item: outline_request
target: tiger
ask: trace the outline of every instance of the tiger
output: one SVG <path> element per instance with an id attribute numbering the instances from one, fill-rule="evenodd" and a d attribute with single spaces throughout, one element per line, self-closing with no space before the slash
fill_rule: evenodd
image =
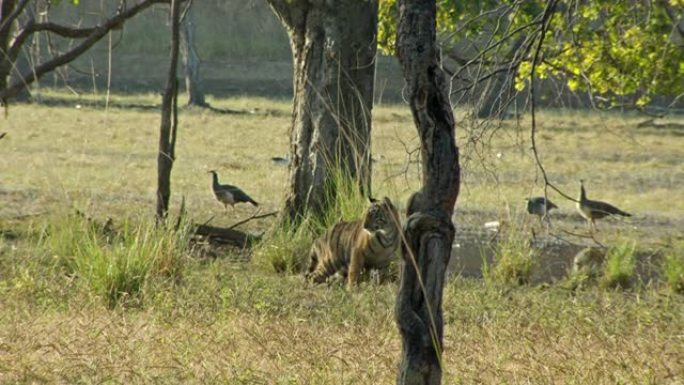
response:
<path id="1" fill-rule="evenodd" d="M 315 283 L 322 283 L 336 273 L 346 276 L 347 287 L 351 288 L 357 285 L 361 271 L 365 269 L 387 269 L 396 256 L 400 243 L 400 220 L 398 211 L 389 198 L 385 197 L 381 200 L 370 199 L 370 206 L 365 212 L 363 218 L 350 222 L 343 221 L 336 224 L 313 242 L 309 256 L 310 264 L 306 278 Z"/>

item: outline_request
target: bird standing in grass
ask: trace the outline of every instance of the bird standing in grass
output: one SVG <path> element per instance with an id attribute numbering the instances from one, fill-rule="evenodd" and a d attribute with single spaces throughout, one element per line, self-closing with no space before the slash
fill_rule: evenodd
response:
<path id="1" fill-rule="evenodd" d="M 596 229 L 595 220 L 603 218 L 610 215 L 619 215 L 628 217 L 632 214 L 627 213 L 608 203 L 600 201 L 596 201 L 587 199 L 586 192 L 583 184 L 583 180 L 580 180 L 580 193 L 578 201 L 576 205 L 578 211 L 588 222 L 590 229 Z"/>
<path id="2" fill-rule="evenodd" d="M 527 202 L 527 212 L 530 214 L 537 215 L 541 221 L 545 217 L 550 210 L 559 208 L 554 203 L 544 197 L 530 197 L 526 198 Z"/>
<path id="3" fill-rule="evenodd" d="M 212 190 L 217 200 L 223 204 L 226 210 L 228 205 L 232 207 L 238 203 L 251 203 L 254 207 L 258 206 L 258 203 L 255 201 L 239 188 L 235 186 L 225 184 L 223 185 L 219 183 L 217 172 L 213 170 L 209 171 L 213 177 Z"/>

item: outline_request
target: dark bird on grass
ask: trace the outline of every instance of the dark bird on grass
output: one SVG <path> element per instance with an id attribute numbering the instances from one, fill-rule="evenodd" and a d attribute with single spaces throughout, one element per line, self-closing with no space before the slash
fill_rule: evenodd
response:
<path id="1" fill-rule="evenodd" d="M 580 180 L 580 194 L 576 206 L 578 211 L 587 221 L 590 228 L 596 229 L 595 220 L 603 218 L 612 215 L 619 215 L 628 217 L 632 214 L 627 213 L 608 203 L 600 201 L 596 201 L 587 199 L 586 192 L 584 187 L 583 180 Z"/>
<path id="2" fill-rule="evenodd" d="M 530 197 L 526 198 L 527 202 L 527 212 L 530 214 L 537 215 L 541 219 L 547 215 L 548 211 L 555 209 L 559 207 L 549 200 L 544 197 Z"/>
<path id="3" fill-rule="evenodd" d="M 238 203 L 250 203 L 254 206 L 258 206 L 258 203 L 255 201 L 239 188 L 235 186 L 219 183 L 217 172 L 213 170 L 209 171 L 213 177 L 212 190 L 214 193 L 217 200 L 223 204 L 226 210 L 228 205 L 232 207 Z"/>

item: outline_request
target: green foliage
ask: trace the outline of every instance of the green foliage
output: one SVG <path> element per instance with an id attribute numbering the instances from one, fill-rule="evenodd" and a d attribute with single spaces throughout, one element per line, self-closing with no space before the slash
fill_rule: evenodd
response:
<path id="1" fill-rule="evenodd" d="M 568 87 L 572 90 L 590 90 L 595 93 L 609 96 L 612 104 L 618 103 L 616 96 L 632 95 L 634 105 L 641 106 L 647 105 L 652 96 L 660 93 L 674 95 L 684 92 L 684 69 L 680 65 L 684 60 L 684 52 L 674 44 L 671 36 L 673 23 L 664 7 L 656 3 L 596 1 L 585 3 L 571 19 L 560 13 L 555 13 L 552 20 L 554 29 L 549 35 L 565 30 L 563 35 L 549 39 L 551 47 L 547 47 L 543 65 L 538 68 L 540 76 L 565 73 L 568 79 Z M 521 68 L 518 79 L 525 78 L 530 74 Z"/>
<path id="2" fill-rule="evenodd" d="M 46 229 L 42 241 L 43 249 L 51 255 L 57 266 L 65 271 L 98 296 L 103 298 L 109 307 L 114 307 L 122 301 L 140 300 L 147 281 L 151 278 L 178 280 L 182 274 L 183 264 L 183 257 L 187 250 L 190 232 L 188 226 L 182 226 L 179 231 L 169 230 L 149 222 L 134 224 L 126 221 L 118 232 L 106 226 L 100 226 L 94 222 L 81 216 L 70 216 L 53 221 Z"/>
<path id="3" fill-rule="evenodd" d="M 266 269 L 271 269 L 278 273 L 286 273 L 290 274 L 302 272 L 307 266 L 309 252 L 312 241 L 312 234 L 309 220 L 305 220 L 298 226 L 288 222 L 284 222 L 277 225 L 272 228 L 264 241 L 258 244 L 254 251 L 253 260 L 256 265 Z"/>
<path id="4" fill-rule="evenodd" d="M 599 0 L 588 2 L 559 1 L 551 18 L 542 49 L 541 61 L 535 66 L 535 75 L 542 79 L 552 75 L 565 79 L 570 91 L 589 91 L 595 96 L 603 96 L 607 107 L 619 103 L 642 107 L 649 103 L 654 95 L 678 95 L 684 92 L 684 37 L 672 26 L 684 16 L 684 8 L 681 0 L 671 0 L 667 2 L 652 2 Z M 478 48 L 485 62 L 494 62 L 502 59 L 502 55 L 513 47 L 513 43 L 520 34 L 529 34 L 536 30 L 547 2 L 538 0 L 506 4 L 500 1 L 470 2 L 446 0 L 438 4 L 438 29 L 447 47 L 464 42 L 479 44 L 486 41 L 487 46 L 498 44 L 498 48 L 485 52 L 485 45 Z M 394 46 L 397 14 L 395 0 L 380 1 L 378 44 L 384 53 L 391 53 Z M 519 91 L 525 88 L 531 76 L 531 55 L 527 55 L 517 70 L 516 87 Z"/>
<path id="5" fill-rule="evenodd" d="M 312 219 L 317 227 L 316 232 L 322 232 L 341 221 L 353 221 L 360 218 L 369 205 L 369 200 L 361 194 L 359 187 L 359 183 L 345 171 L 340 169 L 333 169 L 326 180 L 326 198 L 328 202 L 328 209 L 319 220 L 313 216 Z"/>
<path id="6" fill-rule="evenodd" d="M 684 250 L 680 249 L 681 250 L 673 250 L 668 253 L 665 258 L 663 268 L 663 274 L 669 287 L 675 292 L 684 294 Z"/>
<path id="7" fill-rule="evenodd" d="M 608 250 L 601 284 L 605 287 L 614 288 L 626 288 L 630 286 L 634 277 L 636 268 L 636 244 L 627 242 L 611 248 Z"/>
<path id="8" fill-rule="evenodd" d="M 396 0 L 379 0 L 378 17 L 378 29 L 377 36 L 378 48 L 384 55 L 392 55 L 394 52 L 396 41 L 397 11 Z"/>

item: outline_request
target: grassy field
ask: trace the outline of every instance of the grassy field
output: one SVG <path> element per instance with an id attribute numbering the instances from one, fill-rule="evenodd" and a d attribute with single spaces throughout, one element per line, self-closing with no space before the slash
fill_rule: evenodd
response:
<path id="1" fill-rule="evenodd" d="M 220 248 L 208 255 L 202 247 L 155 243 L 166 235 L 137 236 L 135 223 L 150 223 L 154 210 L 158 116 L 156 95 L 113 96 L 106 110 L 101 101 L 49 92 L 43 95 L 47 105 L 12 105 L 0 131 L 9 133 L 0 143 L 0 383 L 218 383 L 247 384 L 393 384 L 401 346 L 392 315 L 397 284 L 364 284 L 353 293 L 336 286 L 309 286 L 296 274 L 277 274 L 252 263 L 250 251 Z M 684 384 L 684 296 L 676 293 L 661 279 L 640 283 L 626 290 L 589 285 L 573 291 L 562 283 L 520 286 L 452 275 L 445 290 L 445 384 Z M 680 128 L 637 128 L 646 118 L 627 114 L 574 111 L 544 111 L 539 114 L 538 148 L 552 182 L 571 196 L 576 196 L 583 177 L 590 198 L 606 200 L 633 214 L 633 218 L 601 220 L 596 240 L 609 246 L 633 243 L 636 249 L 661 254 L 678 261 L 684 259 L 684 135 Z M 181 110 L 177 157 L 172 180 L 174 216 L 184 196 L 191 222 L 227 226 L 255 212 L 250 205 L 226 211 L 211 195 L 209 169 L 216 169 L 223 182 L 241 186 L 269 212 L 281 207 L 287 183 L 287 168 L 274 164 L 270 157 L 287 155 L 291 106 L 288 100 L 235 98 L 208 100 L 214 106 L 243 112 L 226 114 L 197 110 Z M 485 222 L 497 220 L 526 237 L 535 223 L 524 215 L 525 197 L 543 194 L 543 184 L 529 149 L 529 117 L 486 127 L 456 110 L 464 179 L 454 219 L 459 232 L 478 231 Z M 111 216 L 116 229 L 131 225 L 130 236 L 120 244 L 140 261 L 152 252 L 173 258 L 153 268 L 159 273 L 144 281 L 136 299 L 111 306 L 78 263 L 86 263 L 67 254 L 117 259 L 122 250 L 85 241 L 92 233 L 68 233 L 77 209 L 100 224 Z M 419 183 L 419 168 L 413 151 L 418 143 L 407 106 L 379 106 L 374 110 L 374 192 L 392 197 L 401 208 Z M 593 244 L 572 203 L 550 190 L 549 197 L 560 206 L 547 237 L 581 245 Z M 260 234 L 270 228 L 272 217 L 247 223 L 242 229 Z M 87 250 L 73 250 L 73 246 L 90 245 Z M 57 234 L 71 234 L 72 238 L 57 239 Z M 107 237 L 108 245 L 120 245 Z"/>

